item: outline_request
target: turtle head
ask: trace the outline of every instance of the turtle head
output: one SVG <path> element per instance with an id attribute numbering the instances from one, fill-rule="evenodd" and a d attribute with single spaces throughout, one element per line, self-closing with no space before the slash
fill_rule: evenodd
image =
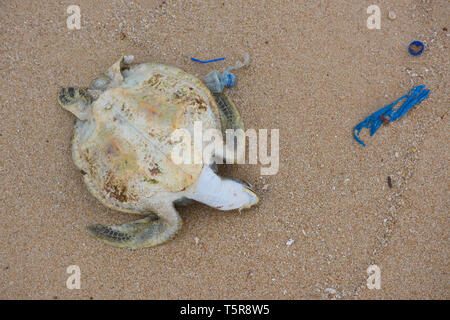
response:
<path id="1" fill-rule="evenodd" d="M 230 209 L 238 209 L 240 210 L 249 208 L 255 205 L 259 202 L 259 198 L 255 191 L 250 183 L 246 181 L 233 178 L 222 178 L 229 187 L 228 197 L 232 203 Z"/>
<path id="2" fill-rule="evenodd" d="M 218 176 L 210 167 L 205 166 L 199 178 L 195 193 L 190 196 L 190 198 L 208 205 L 217 209 L 225 211 L 237 209 L 241 210 L 244 209 L 249 208 L 257 204 L 259 200 L 258 196 L 249 183 L 232 178 L 226 178 Z"/>
<path id="3" fill-rule="evenodd" d="M 69 111 L 74 114 L 77 118 L 81 120 L 85 120 L 89 119 L 91 115 L 92 109 L 91 105 L 94 100 L 93 96 L 89 93 L 87 88 L 67 87 L 69 88 L 61 88 L 59 89 L 57 98 L 60 105 L 65 109 Z"/>

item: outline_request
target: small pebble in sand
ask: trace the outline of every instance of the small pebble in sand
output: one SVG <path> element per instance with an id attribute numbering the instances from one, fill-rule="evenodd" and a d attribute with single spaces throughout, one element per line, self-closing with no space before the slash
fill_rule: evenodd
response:
<path id="1" fill-rule="evenodd" d="M 198 244 L 199 242 L 199 238 L 198 237 L 194 237 L 195 244 Z"/>
<path id="2" fill-rule="evenodd" d="M 399 158 L 399 153 L 397 152 L 395 152 L 395 157 L 398 158 Z"/>
<path id="3" fill-rule="evenodd" d="M 292 245 L 295 241 L 294 239 L 289 239 L 286 243 L 286 244 L 288 247 Z"/>
<path id="4" fill-rule="evenodd" d="M 414 146 L 413 148 L 412 146 L 411 151 L 415 153 L 417 150 Z"/>
<path id="5" fill-rule="evenodd" d="M 269 186 L 269 184 L 265 184 L 262 188 L 263 191 L 267 190 Z"/>
<path id="6" fill-rule="evenodd" d="M 395 12 L 391 11 L 389 11 L 388 16 L 390 20 L 394 20 L 396 19 L 396 15 Z"/>
<path id="7" fill-rule="evenodd" d="M 333 295 L 334 295 L 338 292 L 333 288 L 327 288 L 323 291 L 325 291 L 325 293 Z"/>
<path id="8" fill-rule="evenodd" d="M 384 115 L 380 115 L 380 118 L 382 122 L 384 125 L 388 125 L 389 123 L 389 118 L 385 117 Z"/>

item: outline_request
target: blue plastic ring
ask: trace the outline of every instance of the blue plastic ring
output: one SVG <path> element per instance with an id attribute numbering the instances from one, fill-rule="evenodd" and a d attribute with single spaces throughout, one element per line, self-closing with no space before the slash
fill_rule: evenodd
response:
<path id="1" fill-rule="evenodd" d="M 412 42 L 411 42 L 408 48 L 409 53 L 413 55 L 419 55 L 423 52 L 424 48 L 424 44 L 422 42 L 418 41 L 414 41 Z M 412 50 L 412 46 L 416 46 L 421 47 L 421 50 L 417 52 L 416 52 Z"/>

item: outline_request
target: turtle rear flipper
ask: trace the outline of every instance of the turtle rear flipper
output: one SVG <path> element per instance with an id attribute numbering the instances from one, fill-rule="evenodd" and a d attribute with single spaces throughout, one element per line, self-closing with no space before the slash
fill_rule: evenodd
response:
<path id="1" fill-rule="evenodd" d="M 237 108 L 231 99 L 224 93 L 220 92 L 221 93 L 213 93 L 214 97 L 219 108 L 221 115 L 221 120 L 223 133 L 227 129 L 233 129 L 235 130 L 240 129 L 244 130 L 244 125 Z"/>
<path id="2" fill-rule="evenodd" d="M 181 227 L 182 223 L 181 219 L 173 208 L 175 213 L 169 221 L 167 220 L 153 215 L 145 218 L 124 224 L 120 226 L 107 226 L 99 224 L 92 225 L 87 228 L 88 233 L 99 240 L 116 247 L 124 247 L 134 249 L 152 247 L 163 243 L 171 239 Z"/>
<path id="3" fill-rule="evenodd" d="M 91 105 L 94 100 L 93 96 L 89 93 L 88 88 L 67 87 L 69 88 L 60 88 L 58 92 L 58 101 L 62 107 L 71 112 L 78 118 L 81 120 L 86 120 L 90 117 L 92 109 L 91 110 Z"/>
<path id="4" fill-rule="evenodd" d="M 216 158 L 218 159 L 222 158 L 226 163 L 245 163 L 245 151 L 238 148 L 239 145 L 245 146 L 245 139 L 244 124 L 237 108 L 231 99 L 231 98 L 221 92 L 219 93 L 213 93 L 214 97 L 219 109 L 222 128 L 222 135 L 227 144 L 225 148 L 225 154 L 216 153 Z M 227 130 L 231 130 L 234 148 L 229 150 L 228 141 L 228 137 Z"/>
<path id="5" fill-rule="evenodd" d="M 96 79 L 94 81 L 91 87 L 91 89 L 102 91 L 104 91 L 110 88 L 118 87 L 123 83 L 124 79 L 124 75 L 122 71 L 130 68 L 130 65 L 134 58 L 133 56 L 122 56 L 119 60 L 114 63 L 105 73 Z"/>

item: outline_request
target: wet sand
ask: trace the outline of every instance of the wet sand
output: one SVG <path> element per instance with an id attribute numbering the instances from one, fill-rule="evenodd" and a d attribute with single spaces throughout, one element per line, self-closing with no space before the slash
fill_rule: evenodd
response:
<path id="1" fill-rule="evenodd" d="M 449 181 L 448 177 L 449 121 L 449 3 L 445 1 L 377 1 L 382 14 L 380 30 L 369 30 L 366 25 L 368 1 L 291 1 L 282 5 L 275 1 L 212 1 L 207 4 L 172 1 L 26 1 L 0 3 L 0 214 L 0 298 L 7 299 L 233 299 L 449 299 Z M 119 224 L 139 218 L 107 209 L 90 195 L 71 159 L 70 141 L 75 118 L 57 105 L 56 94 L 58 86 L 86 86 L 122 55 L 134 55 L 136 63 L 154 61 L 174 65 L 201 77 L 214 68 L 221 70 L 243 58 L 246 52 L 252 56 L 250 67 L 237 71 L 238 84 L 228 92 L 238 107 L 248 129 L 280 129 L 280 171 L 274 176 L 260 176 L 260 164 L 222 167 L 222 174 L 251 181 L 261 196 L 257 207 L 240 212 L 220 212 L 199 204 L 179 209 L 185 225 L 174 240 L 155 248 L 135 251 L 113 248 L 89 237 L 84 228 L 92 223 Z M 431 89 L 430 96 L 402 119 L 381 128 L 372 138 L 364 131 L 365 149 L 352 139 L 352 127 L 373 112 L 397 99 L 418 83 Z M 68 30 L 66 8 L 74 3 L 81 7 L 81 30 Z M 368 290 L 366 269 L 375 263 L 381 269 L 381 290 Z M 66 267 L 77 264 L 81 271 L 81 290 L 68 290 Z M 407 52 L 408 43 L 419 39 L 427 45 L 422 55 L 415 57 Z M 187 60 L 187 55 L 202 59 L 226 57 L 225 61 L 203 65 Z M 389 10 L 396 13 L 396 20 L 388 19 Z M 393 188 L 386 183 L 390 175 Z"/>

